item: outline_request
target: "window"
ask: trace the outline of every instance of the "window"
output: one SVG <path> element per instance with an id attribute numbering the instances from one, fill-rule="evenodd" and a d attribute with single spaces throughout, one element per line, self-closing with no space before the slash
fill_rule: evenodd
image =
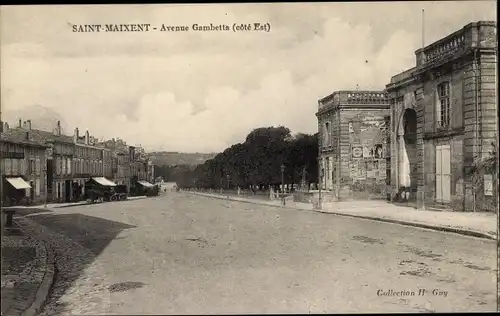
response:
<path id="1" fill-rule="evenodd" d="M 6 158 L 5 161 L 5 174 L 8 175 L 12 174 L 12 159 L 8 158 Z"/>
<path id="2" fill-rule="evenodd" d="M 41 170 L 39 169 L 41 169 L 40 166 L 40 159 L 38 158 L 36 158 L 35 165 L 35 173 L 36 175 L 40 175 Z"/>
<path id="3" fill-rule="evenodd" d="M 35 161 L 34 159 L 30 159 L 29 175 L 30 174 L 34 174 L 36 172 L 36 168 Z"/>
<path id="4" fill-rule="evenodd" d="M 26 159 L 21 159 L 20 162 L 20 174 L 26 174 Z"/>
<path id="5" fill-rule="evenodd" d="M 69 158 L 68 157 L 67 164 L 67 174 L 71 174 L 71 168 L 72 170 L 71 166 L 72 160 Z"/>
<path id="6" fill-rule="evenodd" d="M 444 82 L 439 84 L 437 88 L 436 105 L 437 127 L 448 127 L 450 124 L 450 86 L 449 82 Z"/>
<path id="7" fill-rule="evenodd" d="M 66 164 L 67 158 L 63 157 L 61 160 L 61 174 L 64 175 L 66 174 Z"/>
<path id="8" fill-rule="evenodd" d="M 12 168 L 12 173 L 13 175 L 17 175 L 19 170 L 18 171 L 19 167 L 18 169 L 18 163 L 17 159 L 13 159 L 11 160 Z"/>
<path id="9" fill-rule="evenodd" d="M 61 174 L 61 157 L 57 157 L 56 160 L 56 174 L 59 175 Z"/>

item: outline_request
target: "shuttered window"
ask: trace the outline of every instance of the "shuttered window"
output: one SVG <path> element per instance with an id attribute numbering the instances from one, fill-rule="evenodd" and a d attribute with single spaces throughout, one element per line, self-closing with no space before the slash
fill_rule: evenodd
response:
<path id="1" fill-rule="evenodd" d="M 35 173 L 36 175 L 40 175 L 41 171 L 40 160 L 39 158 L 36 158 L 35 165 Z"/>
<path id="2" fill-rule="evenodd" d="M 35 184 L 35 193 L 37 197 L 40 196 L 41 189 L 40 180 L 41 179 L 36 179 Z"/>
<path id="3" fill-rule="evenodd" d="M 11 159 L 11 163 L 12 173 L 13 175 L 17 175 L 19 170 L 19 167 L 17 159 Z"/>

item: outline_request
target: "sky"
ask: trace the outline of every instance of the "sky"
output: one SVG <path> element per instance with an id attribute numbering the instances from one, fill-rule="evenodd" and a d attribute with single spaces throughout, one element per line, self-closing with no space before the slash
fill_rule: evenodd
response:
<path id="1" fill-rule="evenodd" d="M 0 7 L 0 55 L 2 120 L 12 125 L 19 119 L 31 119 L 34 128 L 49 128 L 59 119 L 65 134 L 72 135 L 75 127 L 101 139 L 121 138 L 131 145 L 141 145 L 148 151 L 217 152 L 243 140 L 253 128 L 283 125 L 291 129 L 293 133 L 317 133 L 317 100 L 337 90 L 359 89 L 364 90 L 382 90 L 393 75 L 415 66 L 415 51 L 422 46 L 422 34 L 427 45 L 461 28 L 470 22 L 482 20 L 496 21 L 496 1 L 448 1 L 443 2 L 302 3 L 161 5 L 5 6 Z M 256 23 L 270 23 L 270 32 L 226 32 L 112 32 L 86 33 L 72 32 L 72 26 L 80 24 L 116 24 L 148 23 L 160 29 L 161 25 L 178 26 L 233 24 Z M 422 33 L 422 8 L 426 27 Z"/>

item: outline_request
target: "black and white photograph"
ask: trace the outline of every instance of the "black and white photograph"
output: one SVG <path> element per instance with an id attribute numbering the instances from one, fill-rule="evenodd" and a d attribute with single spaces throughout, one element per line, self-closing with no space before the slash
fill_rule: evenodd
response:
<path id="1" fill-rule="evenodd" d="M 499 310 L 499 227 L 497 51 L 497 1 L 426 1 L 350 2 L 313 2 L 32 5 L 0 5 L 1 263 L 1 316 L 287 314 L 489 312 Z"/>

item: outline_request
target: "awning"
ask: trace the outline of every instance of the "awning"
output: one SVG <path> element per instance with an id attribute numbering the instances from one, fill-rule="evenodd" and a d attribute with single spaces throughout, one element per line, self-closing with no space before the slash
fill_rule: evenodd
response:
<path id="1" fill-rule="evenodd" d="M 14 177 L 16 178 L 6 178 L 7 181 L 16 189 L 30 189 L 31 187 L 23 178 L 19 177 Z"/>
<path id="2" fill-rule="evenodd" d="M 100 184 L 104 186 L 111 186 L 113 187 L 117 185 L 113 182 L 109 180 L 104 177 L 94 177 L 93 180 Z"/>
<path id="3" fill-rule="evenodd" d="M 146 181 L 139 181 L 137 182 L 145 187 L 146 187 L 150 188 L 155 186 L 154 185 Z"/>

